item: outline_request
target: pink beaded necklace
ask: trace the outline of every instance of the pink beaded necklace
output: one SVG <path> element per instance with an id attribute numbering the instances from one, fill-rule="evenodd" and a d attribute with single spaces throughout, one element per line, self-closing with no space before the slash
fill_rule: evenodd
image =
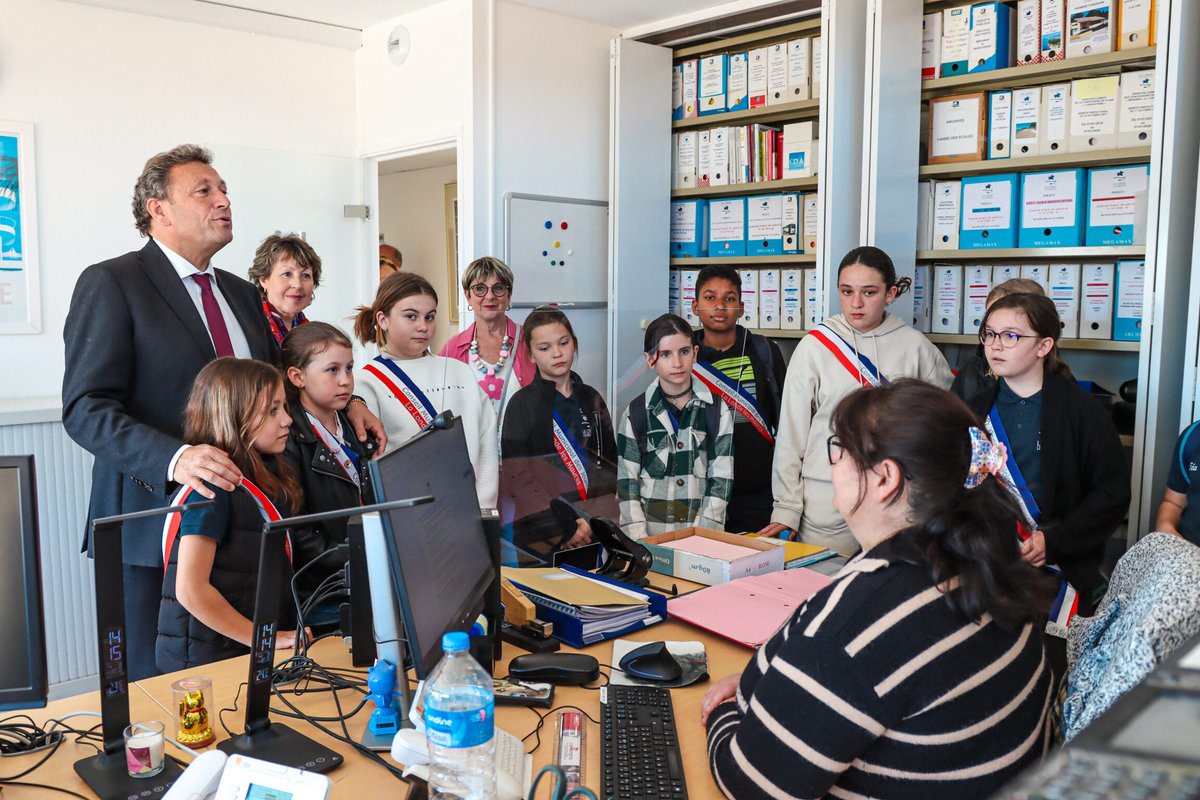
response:
<path id="1" fill-rule="evenodd" d="M 478 383 L 491 400 L 500 400 L 502 395 L 504 383 L 503 373 L 504 367 L 511 352 L 512 338 L 507 332 L 502 339 L 498 361 L 493 366 L 479 359 L 479 346 L 477 336 L 477 323 L 473 328 L 473 337 L 469 346 L 468 364 L 480 372 L 481 378 Z"/>

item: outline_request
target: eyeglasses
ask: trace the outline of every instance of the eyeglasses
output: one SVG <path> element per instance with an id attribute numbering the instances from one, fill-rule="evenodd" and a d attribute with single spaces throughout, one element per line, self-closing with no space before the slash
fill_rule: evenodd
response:
<path id="1" fill-rule="evenodd" d="M 480 283 L 470 286 L 471 292 L 477 297 L 484 298 L 490 290 L 495 297 L 500 298 L 505 297 L 509 292 L 511 287 L 502 283 L 498 283 L 490 285 Z"/>
<path id="2" fill-rule="evenodd" d="M 1037 335 L 1025 335 L 1017 333 L 1013 331 L 1001 331 L 999 332 L 988 329 L 980 330 L 979 337 L 980 342 L 985 345 L 989 345 L 994 341 L 999 340 L 1002 348 L 1009 349 L 1015 347 L 1021 339 L 1029 338 L 1032 339 L 1039 339 L 1044 338 Z"/>
<path id="3" fill-rule="evenodd" d="M 828 461 L 831 466 L 837 464 L 841 459 L 843 452 L 842 444 L 835 435 L 830 435 L 827 440 L 827 451 Z"/>

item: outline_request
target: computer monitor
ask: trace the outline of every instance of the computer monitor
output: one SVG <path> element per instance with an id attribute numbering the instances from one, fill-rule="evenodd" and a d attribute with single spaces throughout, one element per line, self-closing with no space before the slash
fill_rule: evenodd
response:
<path id="1" fill-rule="evenodd" d="M 33 455 L 0 456 L 0 546 L 5 554 L 0 561 L 0 639 L 6 643 L 0 650 L 0 710 L 39 708 L 46 705 L 48 685 L 44 619 L 43 615 L 34 465 Z"/>
<path id="2" fill-rule="evenodd" d="M 441 638 L 446 631 L 468 631 L 482 610 L 496 575 L 475 488 L 475 478 L 461 422 L 453 418 L 445 428 L 425 430 L 390 453 L 369 463 L 378 501 L 432 494 L 434 502 L 411 508 L 394 509 L 380 514 L 392 580 L 398 600 L 408 653 L 418 678 L 425 679 L 442 657 Z"/>

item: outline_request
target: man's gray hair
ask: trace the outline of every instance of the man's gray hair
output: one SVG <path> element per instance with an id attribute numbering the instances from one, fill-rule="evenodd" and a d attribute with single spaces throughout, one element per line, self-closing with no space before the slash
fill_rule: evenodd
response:
<path id="1" fill-rule="evenodd" d="M 211 165 L 213 158 L 211 152 L 202 146 L 191 144 L 183 144 L 153 156 L 147 161 L 135 185 L 132 203 L 132 207 L 136 228 L 143 237 L 148 236 L 152 219 L 146 208 L 147 201 L 151 199 L 168 199 L 168 182 L 170 169 L 177 165 L 196 162 Z"/>

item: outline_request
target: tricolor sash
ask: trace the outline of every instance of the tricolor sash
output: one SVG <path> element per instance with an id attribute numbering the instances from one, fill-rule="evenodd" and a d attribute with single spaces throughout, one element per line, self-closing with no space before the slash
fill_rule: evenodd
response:
<path id="1" fill-rule="evenodd" d="M 316 416 L 306 410 L 306 415 L 318 437 L 348 477 L 360 488 L 359 457 L 340 437 L 329 431 Z M 340 418 L 338 422 L 339 432 L 341 427 Z"/>
<path id="2" fill-rule="evenodd" d="M 586 452 L 573 435 L 558 411 L 554 410 L 552 414 L 552 422 L 553 442 L 556 451 L 575 484 L 581 498 L 586 500 L 589 483 L 587 468 Z"/>
<path id="3" fill-rule="evenodd" d="M 829 350 L 838 362 L 842 364 L 854 380 L 864 386 L 876 386 L 885 385 L 890 382 L 869 359 L 866 355 L 855 349 L 823 321 L 809 334 Z"/>
<path id="4" fill-rule="evenodd" d="M 283 518 L 266 494 L 248 479 L 243 478 L 240 486 L 250 494 L 265 522 L 272 522 Z M 164 571 L 169 563 L 170 555 L 175 545 L 182 520 L 182 515 L 178 513 L 168 515 L 165 521 L 162 534 L 163 565 Z M 182 486 L 171 500 L 170 505 L 174 507 L 184 505 L 195 490 L 190 486 Z M 285 539 L 285 551 L 290 562 L 292 558 L 290 534 Z"/>
<path id="5" fill-rule="evenodd" d="M 775 445 L 774 432 L 766 420 L 761 408 L 754 397 L 726 374 L 709 363 L 698 361 L 693 365 L 693 373 L 697 379 L 717 395 L 736 413 L 744 417 L 769 444 Z"/>
<path id="6" fill-rule="evenodd" d="M 437 414 L 437 410 L 426 396 L 397 363 L 382 356 L 378 356 L 365 366 L 364 370 L 371 373 L 381 381 L 415 420 L 419 428 L 423 429 L 432 423 Z"/>
<path id="7" fill-rule="evenodd" d="M 1028 539 L 1036 529 L 1041 516 L 1040 509 L 1012 454 L 1012 447 L 996 406 L 992 405 L 985 426 L 989 434 L 1007 448 L 1009 457 L 1001 471 L 1004 485 L 1018 502 L 1024 519 L 1018 526 L 1018 536 L 1023 541 Z M 1056 575 L 1060 581 L 1059 589 L 1050 611 L 1047 632 L 1065 638 L 1067 627 L 1079 608 L 1077 593 L 1064 576 L 1061 569 L 1054 565 L 1048 564 L 1043 568 Z"/>

